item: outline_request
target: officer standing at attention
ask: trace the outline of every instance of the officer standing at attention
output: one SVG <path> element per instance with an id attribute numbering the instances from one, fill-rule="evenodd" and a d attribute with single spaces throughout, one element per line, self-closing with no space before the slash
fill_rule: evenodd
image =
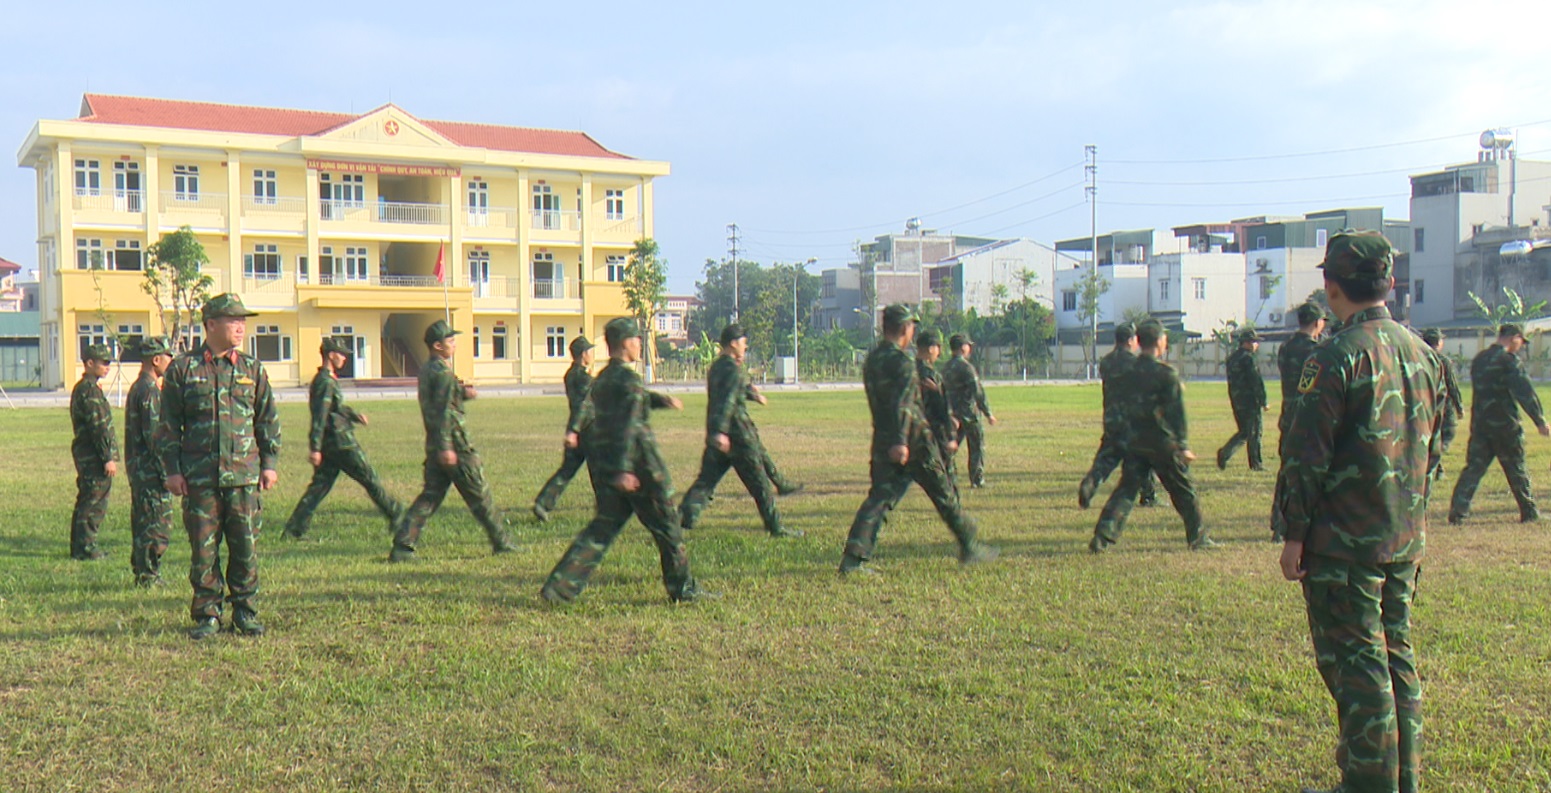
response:
<path id="1" fill-rule="evenodd" d="M 1118 383 L 1118 378 L 1137 362 L 1137 343 L 1135 339 L 1135 328 L 1129 321 L 1116 325 L 1114 332 L 1114 349 L 1100 358 L 1098 367 L 1101 380 L 1103 415 L 1103 434 L 1092 464 L 1079 486 L 1078 503 L 1082 509 L 1088 508 L 1096 491 L 1122 462 L 1130 429 L 1122 414 Z M 1154 483 L 1155 476 L 1150 471 L 1143 481 L 1140 491 L 1140 506 L 1153 506 L 1156 502 Z"/>
<path id="2" fill-rule="evenodd" d="M 1519 416 L 1520 405 L 1543 436 L 1551 436 L 1539 398 L 1517 353 L 1527 344 L 1521 325 L 1509 322 L 1499 328 L 1497 341 L 1478 354 L 1472 362 L 1473 401 L 1466 465 L 1456 484 L 1448 517 L 1449 524 L 1460 524 L 1469 516 L 1472 499 L 1481 479 L 1495 457 L 1499 462 L 1519 507 L 1521 523 L 1538 521 L 1539 515 L 1525 463 L 1524 435 Z"/>
<path id="3" fill-rule="evenodd" d="M 500 554 L 517 550 L 503 531 L 493 505 L 491 490 L 483 472 L 482 463 L 466 432 L 463 403 L 477 395 L 473 386 L 461 383 L 454 374 L 450 363 L 456 351 L 456 332 L 445 320 L 436 320 L 426 330 L 423 338 L 429 352 L 429 359 L 419 374 L 418 395 L 426 438 L 422 491 L 399 522 L 389 559 L 392 563 L 415 560 L 419 537 L 430 516 L 440 508 L 449 488 L 455 487 L 485 531 L 493 553 Z"/>
<path id="4" fill-rule="evenodd" d="M 542 488 L 535 501 L 531 511 L 539 522 L 547 521 L 559 498 L 586 460 L 586 454 L 580 443 L 577 433 L 570 431 L 570 427 L 576 425 L 593 380 L 590 370 L 594 356 L 594 345 L 586 336 L 578 335 L 568 344 L 572 362 L 563 379 L 569 412 L 561 465 Z"/>
<path id="5" fill-rule="evenodd" d="M 748 345 L 746 332 L 739 323 L 725 326 L 720 335 L 722 353 L 712 364 L 707 374 L 706 443 L 698 476 L 680 506 L 680 524 L 686 531 L 694 528 L 702 511 L 729 467 L 733 468 L 754 500 L 766 530 L 773 538 L 803 537 L 802 532 L 784 528 L 775 500 L 776 491 L 766 471 L 765 461 L 767 457 L 747 410 L 746 401 L 751 391 L 743 363 Z"/>
<path id="6" fill-rule="evenodd" d="M 679 399 L 648 390 L 633 366 L 641 356 L 641 334 L 636 320 L 623 317 L 608 321 L 604 332 L 611 359 L 593 383 L 581 427 L 596 501 L 595 517 L 578 535 L 552 571 L 541 590 L 540 597 L 551 604 L 569 603 L 579 596 L 608 549 L 632 514 L 638 516 L 651 535 L 660 557 L 663 582 L 670 601 L 689 602 L 716 596 L 700 589 L 692 574 L 672 498 L 671 480 L 650 425 L 650 410 L 663 408 L 682 409 Z"/>
<path id="7" fill-rule="evenodd" d="M 112 479 L 117 474 L 119 450 L 113 427 L 112 409 L 98 382 L 109 372 L 114 355 L 107 345 L 89 345 L 83 356 L 84 373 L 71 392 L 70 413 L 74 434 L 71 450 L 77 474 L 77 496 L 71 522 L 70 550 L 73 560 L 88 561 L 104 558 L 107 554 L 96 546 L 96 537 L 106 514 Z"/>
<path id="8" fill-rule="evenodd" d="M 871 487 L 852 524 L 839 570 L 843 574 L 875 572 L 864 564 L 871 559 L 879 529 L 889 513 L 908 490 L 912 482 L 920 485 L 958 542 L 960 563 L 975 564 L 995 560 L 1000 550 L 977 540 L 977 525 L 962 509 L 956 488 L 948 480 L 945 465 L 920 404 L 920 386 L 915 366 L 906 350 L 914 340 L 917 316 L 909 306 L 894 303 L 883 310 L 883 337 L 869 353 L 864 364 L 864 385 L 873 423 L 870 470 Z"/>
<path id="9" fill-rule="evenodd" d="M 946 392 L 939 374 L 934 365 L 940 358 L 942 348 L 939 334 L 934 330 L 920 331 L 915 341 L 917 353 L 915 360 L 921 391 L 921 403 L 924 415 L 931 426 L 932 434 L 944 463 L 948 481 L 956 490 L 954 456 L 958 447 L 957 426 L 948 404 Z"/>
<path id="10" fill-rule="evenodd" d="M 1421 338 L 1436 354 L 1444 384 L 1444 407 L 1441 412 L 1442 420 L 1440 432 L 1440 441 L 1437 457 L 1434 462 L 1431 479 L 1435 481 L 1440 479 L 1443 475 L 1442 455 L 1447 454 L 1457 433 L 1458 421 L 1464 414 L 1461 391 L 1453 362 L 1443 351 L 1444 334 L 1440 329 L 1433 328 L 1422 331 Z"/>
<path id="11" fill-rule="evenodd" d="M 309 404 L 311 419 L 309 438 L 309 461 L 314 468 L 314 474 L 307 488 L 287 522 L 284 533 L 288 538 L 299 539 L 305 536 L 316 508 L 331 490 L 341 471 L 362 486 L 373 503 L 388 521 L 390 531 L 396 527 L 404 512 L 401 503 L 386 491 L 354 435 L 354 424 L 367 425 L 369 419 L 346 404 L 336 374 L 348 361 L 352 351 L 343 341 L 329 336 L 320 345 L 321 364 L 310 385 Z"/>
<path id="12" fill-rule="evenodd" d="M 1285 457 L 1285 450 L 1282 446 L 1297 398 L 1297 386 L 1304 362 L 1312 352 L 1324 330 L 1326 322 L 1324 309 L 1315 303 L 1304 303 L 1297 311 L 1299 330 L 1278 349 L 1277 358 L 1281 387 L 1281 405 L 1278 422 L 1278 441 L 1279 457 Z M 1273 541 L 1282 542 L 1284 535 L 1284 524 L 1279 510 L 1280 498 L 1280 478 L 1272 501 L 1271 527 Z"/>
<path id="13" fill-rule="evenodd" d="M 942 369 L 942 378 L 953 417 L 958 423 L 958 439 L 961 446 L 967 445 L 969 473 L 972 488 L 986 488 L 985 475 L 984 430 L 979 420 L 982 414 L 992 427 L 998 422 L 990 409 L 977 371 L 969 359 L 974 343 L 966 334 L 954 334 L 950 339 L 951 360 Z"/>
<path id="14" fill-rule="evenodd" d="M 1238 430 L 1217 453 L 1216 460 L 1219 469 L 1225 469 L 1228 461 L 1241 445 L 1247 445 L 1246 453 L 1251 470 L 1264 471 L 1261 446 L 1262 428 L 1262 413 L 1268 409 L 1265 385 L 1256 363 L 1255 354 L 1258 349 L 1260 338 L 1253 328 L 1237 333 L 1238 347 L 1227 359 L 1226 368 L 1229 397 Z"/>
<path id="15" fill-rule="evenodd" d="M 153 337 L 142 341 L 138 350 L 141 360 L 140 374 L 129 393 L 125 405 L 125 436 L 124 453 L 132 500 L 131 509 L 132 543 L 131 565 L 137 586 L 161 585 L 160 561 L 169 544 L 172 515 L 172 498 L 165 485 L 165 477 L 155 439 L 160 422 L 162 397 L 161 388 L 162 379 L 172 361 L 171 348 L 165 338 Z"/>
<path id="16" fill-rule="evenodd" d="M 232 606 L 234 630 L 249 636 L 265 632 L 253 602 L 260 586 L 255 542 L 263 524 L 260 491 L 272 489 L 278 479 L 277 466 L 280 447 L 280 427 L 271 385 L 261 362 L 242 352 L 249 312 L 236 294 L 227 293 L 210 298 L 202 308 L 205 344 L 173 361 L 164 378 L 161 422 L 157 439 L 169 493 L 183 498 L 184 524 L 191 544 L 192 639 L 206 639 L 219 631 L 223 599 Z M 220 564 L 220 544 L 226 542 L 228 562 L 223 579 Z"/>
<path id="17" fill-rule="evenodd" d="M 1344 325 L 1306 360 L 1298 384 L 1299 397 L 1284 443 L 1280 480 L 1287 534 L 1279 562 L 1285 579 L 1302 582 L 1317 668 L 1337 707 L 1340 733 L 1336 757 L 1341 776 L 1338 793 L 1416 793 L 1420 788 L 1421 688 L 1411 636 L 1410 614 L 1425 544 L 1427 475 L 1437 428 L 1441 378 L 1431 353 L 1417 336 L 1392 319 L 1384 301 L 1392 287 L 1393 248 L 1378 231 L 1345 232 L 1332 236 L 1322 265 L 1329 304 Z"/>

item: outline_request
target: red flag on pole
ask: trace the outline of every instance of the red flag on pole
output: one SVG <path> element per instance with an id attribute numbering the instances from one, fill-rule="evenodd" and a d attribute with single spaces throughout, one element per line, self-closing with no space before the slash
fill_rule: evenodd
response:
<path id="1" fill-rule="evenodd" d="M 434 275 L 438 283 L 444 283 L 446 271 L 445 268 L 445 244 L 442 244 L 439 248 L 438 256 L 436 260 L 434 271 Z"/>

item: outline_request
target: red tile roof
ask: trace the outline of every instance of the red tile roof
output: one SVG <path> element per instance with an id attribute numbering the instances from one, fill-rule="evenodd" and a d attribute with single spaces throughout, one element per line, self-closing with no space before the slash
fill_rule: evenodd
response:
<path id="1" fill-rule="evenodd" d="M 23 269 L 21 265 L 2 258 L 0 258 L 0 271 L 11 272 L 18 272 Z"/>
<path id="2" fill-rule="evenodd" d="M 369 114 L 353 115 L 349 114 L 95 94 L 85 94 L 78 120 L 93 123 L 298 137 L 319 135 Z M 420 120 L 428 127 L 461 146 L 503 151 L 620 159 L 630 158 L 608 150 L 588 135 L 581 132 L 428 120 Z"/>

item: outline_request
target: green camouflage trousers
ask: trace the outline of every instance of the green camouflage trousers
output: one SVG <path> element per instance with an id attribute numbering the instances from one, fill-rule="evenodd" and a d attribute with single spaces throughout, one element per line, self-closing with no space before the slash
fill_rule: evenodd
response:
<path id="1" fill-rule="evenodd" d="M 1419 789 L 1422 732 L 1421 687 L 1411 636 L 1410 611 L 1420 570 L 1415 562 L 1365 565 L 1313 556 L 1304 560 L 1308 573 L 1303 583 L 1317 668 L 1337 706 L 1340 731 L 1336 760 L 1342 774 L 1341 793 L 1416 793 Z"/>
<path id="2" fill-rule="evenodd" d="M 1538 513 L 1525 460 L 1525 452 L 1522 432 L 1497 434 L 1472 430 L 1467 447 L 1467 462 L 1456 483 L 1449 514 L 1451 518 L 1465 518 L 1470 514 L 1471 503 L 1480 482 L 1494 459 L 1499 462 L 1519 507 L 1521 518 L 1528 518 Z"/>
<path id="3" fill-rule="evenodd" d="M 1161 454 L 1133 451 L 1126 454 L 1122 467 L 1121 479 L 1105 503 L 1095 527 L 1095 539 L 1100 547 L 1115 544 L 1124 530 L 1124 525 L 1134 506 L 1142 482 L 1155 473 L 1185 524 L 1187 542 L 1193 544 L 1204 537 L 1197 495 L 1187 467 L 1172 453 Z"/>
<path id="4" fill-rule="evenodd" d="M 100 474 L 87 474 L 78 471 L 77 482 L 78 491 L 71 522 L 70 551 L 73 558 L 84 559 L 96 551 L 96 537 L 106 515 L 113 478 Z"/>
<path id="5" fill-rule="evenodd" d="M 669 598 L 676 601 L 693 594 L 698 587 L 690 571 L 686 549 L 671 496 L 648 477 L 641 477 L 641 487 L 633 493 L 622 492 L 611 482 L 601 481 L 596 471 L 590 469 L 596 504 L 595 517 L 577 536 L 554 568 L 542 588 L 541 595 L 547 599 L 568 602 L 574 600 L 585 588 L 589 578 L 632 515 L 637 516 L 650 534 L 659 552 L 663 582 Z"/>
<path id="6" fill-rule="evenodd" d="M 961 420 L 958 437 L 961 447 L 967 447 L 967 458 L 969 477 L 972 486 L 978 486 L 984 483 L 985 458 L 984 453 L 984 428 L 978 420 Z"/>
<path id="7" fill-rule="evenodd" d="M 1116 441 L 1111 433 L 1106 431 L 1101 440 L 1100 446 L 1096 453 L 1090 468 L 1084 479 L 1088 486 L 1095 490 L 1103 484 L 1124 461 L 1125 457 L 1124 445 Z M 1156 499 L 1155 475 L 1150 469 L 1138 490 L 1142 500 L 1150 503 Z"/>
<path id="8" fill-rule="evenodd" d="M 768 456 L 756 440 L 754 446 L 735 440 L 727 454 L 708 444 L 704 450 L 698 477 L 688 491 L 680 507 L 680 524 L 686 529 L 693 529 L 698 522 L 699 516 L 714 493 L 717 486 L 729 468 L 733 469 L 753 498 L 766 530 L 773 533 L 782 531 L 782 522 L 776 503 L 776 493 L 765 466 Z"/>
<path id="9" fill-rule="evenodd" d="M 422 491 L 406 512 L 398 527 L 394 540 L 394 547 L 412 552 L 416 548 L 421 533 L 429 518 L 439 509 L 449 489 L 455 487 L 466 503 L 476 520 L 484 529 L 492 548 L 500 549 L 509 542 L 495 514 L 491 490 L 484 476 L 480 458 L 475 452 L 459 452 L 457 465 L 445 466 L 428 456 L 423 469 L 424 482 Z"/>
<path id="10" fill-rule="evenodd" d="M 1241 445 L 1247 445 L 1248 464 L 1257 469 L 1263 466 L 1262 448 L 1263 412 L 1259 407 L 1247 408 L 1233 407 L 1233 413 L 1237 428 L 1236 432 L 1218 452 L 1218 457 L 1224 464 L 1233 456 Z"/>
<path id="11" fill-rule="evenodd" d="M 169 544 L 172 521 L 172 495 L 166 490 L 162 480 L 154 477 L 143 479 L 131 476 L 130 481 L 132 501 L 131 508 L 132 548 L 131 565 L 137 581 L 147 581 L 159 577 L 160 562 Z"/>
<path id="12" fill-rule="evenodd" d="M 962 554 L 972 548 L 976 543 L 977 527 L 975 521 L 963 511 L 956 487 L 947 479 L 947 472 L 934 441 L 911 447 L 908 462 L 902 466 L 889 460 L 886 449 L 873 450 L 870 463 L 871 486 L 868 494 L 855 516 L 844 551 L 847 560 L 858 562 L 870 560 L 875 548 L 878 534 L 888 515 L 908 491 L 912 483 L 918 484 L 926 493 L 941 518 L 957 540 Z"/>
<path id="13" fill-rule="evenodd" d="M 763 468 L 768 479 L 777 490 L 782 493 L 792 490 L 796 485 L 787 478 L 779 469 L 777 465 L 760 439 L 756 427 L 750 426 L 747 430 L 754 442 L 758 444 Z"/>
<path id="14" fill-rule="evenodd" d="M 339 475 L 343 473 L 361 485 L 377 509 L 394 524 L 401 518 L 403 511 L 402 505 L 386 491 L 367 459 L 363 450 L 358 447 L 325 450 L 308 486 L 287 522 L 285 532 L 299 538 L 308 531 L 315 510 L 332 489 Z"/>
<path id="15" fill-rule="evenodd" d="M 190 582 L 193 589 L 191 615 L 195 621 L 208 617 L 220 617 L 223 597 L 235 610 L 257 613 L 252 601 L 260 587 L 255 543 L 262 527 L 262 503 L 257 484 L 243 487 L 193 488 L 183 500 L 183 517 L 191 548 Z M 221 571 L 220 545 L 226 543 L 227 559 L 224 578 Z"/>
<path id="16" fill-rule="evenodd" d="M 553 510 L 567 486 L 586 462 L 585 451 L 580 444 L 573 448 L 565 448 L 561 465 L 544 485 L 535 500 L 535 505 L 546 511 Z"/>

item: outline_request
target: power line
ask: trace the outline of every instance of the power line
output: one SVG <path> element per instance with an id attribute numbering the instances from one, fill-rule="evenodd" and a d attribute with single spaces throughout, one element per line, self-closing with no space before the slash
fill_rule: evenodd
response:
<path id="1" fill-rule="evenodd" d="M 1126 164 L 1167 165 L 1225 163 L 1285 159 L 1349 153 L 1430 143 L 1478 135 L 1478 132 L 1467 132 L 1403 141 L 1306 152 L 1215 158 L 1180 159 L 1166 160 L 1129 160 L 1121 159 L 1109 160 L 1113 163 Z M 1509 129 L 1543 125 L 1551 122 L 1551 118 L 1517 125 L 1509 125 Z"/>
<path id="2" fill-rule="evenodd" d="M 1006 226 L 986 231 L 982 234 L 989 236 L 1013 228 L 1026 225 L 1056 216 L 1087 205 L 1087 201 L 1085 200 L 1076 203 L 1043 215 Z"/>
<path id="3" fill-rule="evenodd" d="M 1348 202 L 1405 197 L 1411 196 L 1409 192 L 1330 198 L 1303 199 L 1279 201 L 1227 202 L 1139 202 L 1105 201 L 1106 206 L 1157 207 L 1222 207 L 1271 206 L 1301 204 L 1332 204 Z"/>

